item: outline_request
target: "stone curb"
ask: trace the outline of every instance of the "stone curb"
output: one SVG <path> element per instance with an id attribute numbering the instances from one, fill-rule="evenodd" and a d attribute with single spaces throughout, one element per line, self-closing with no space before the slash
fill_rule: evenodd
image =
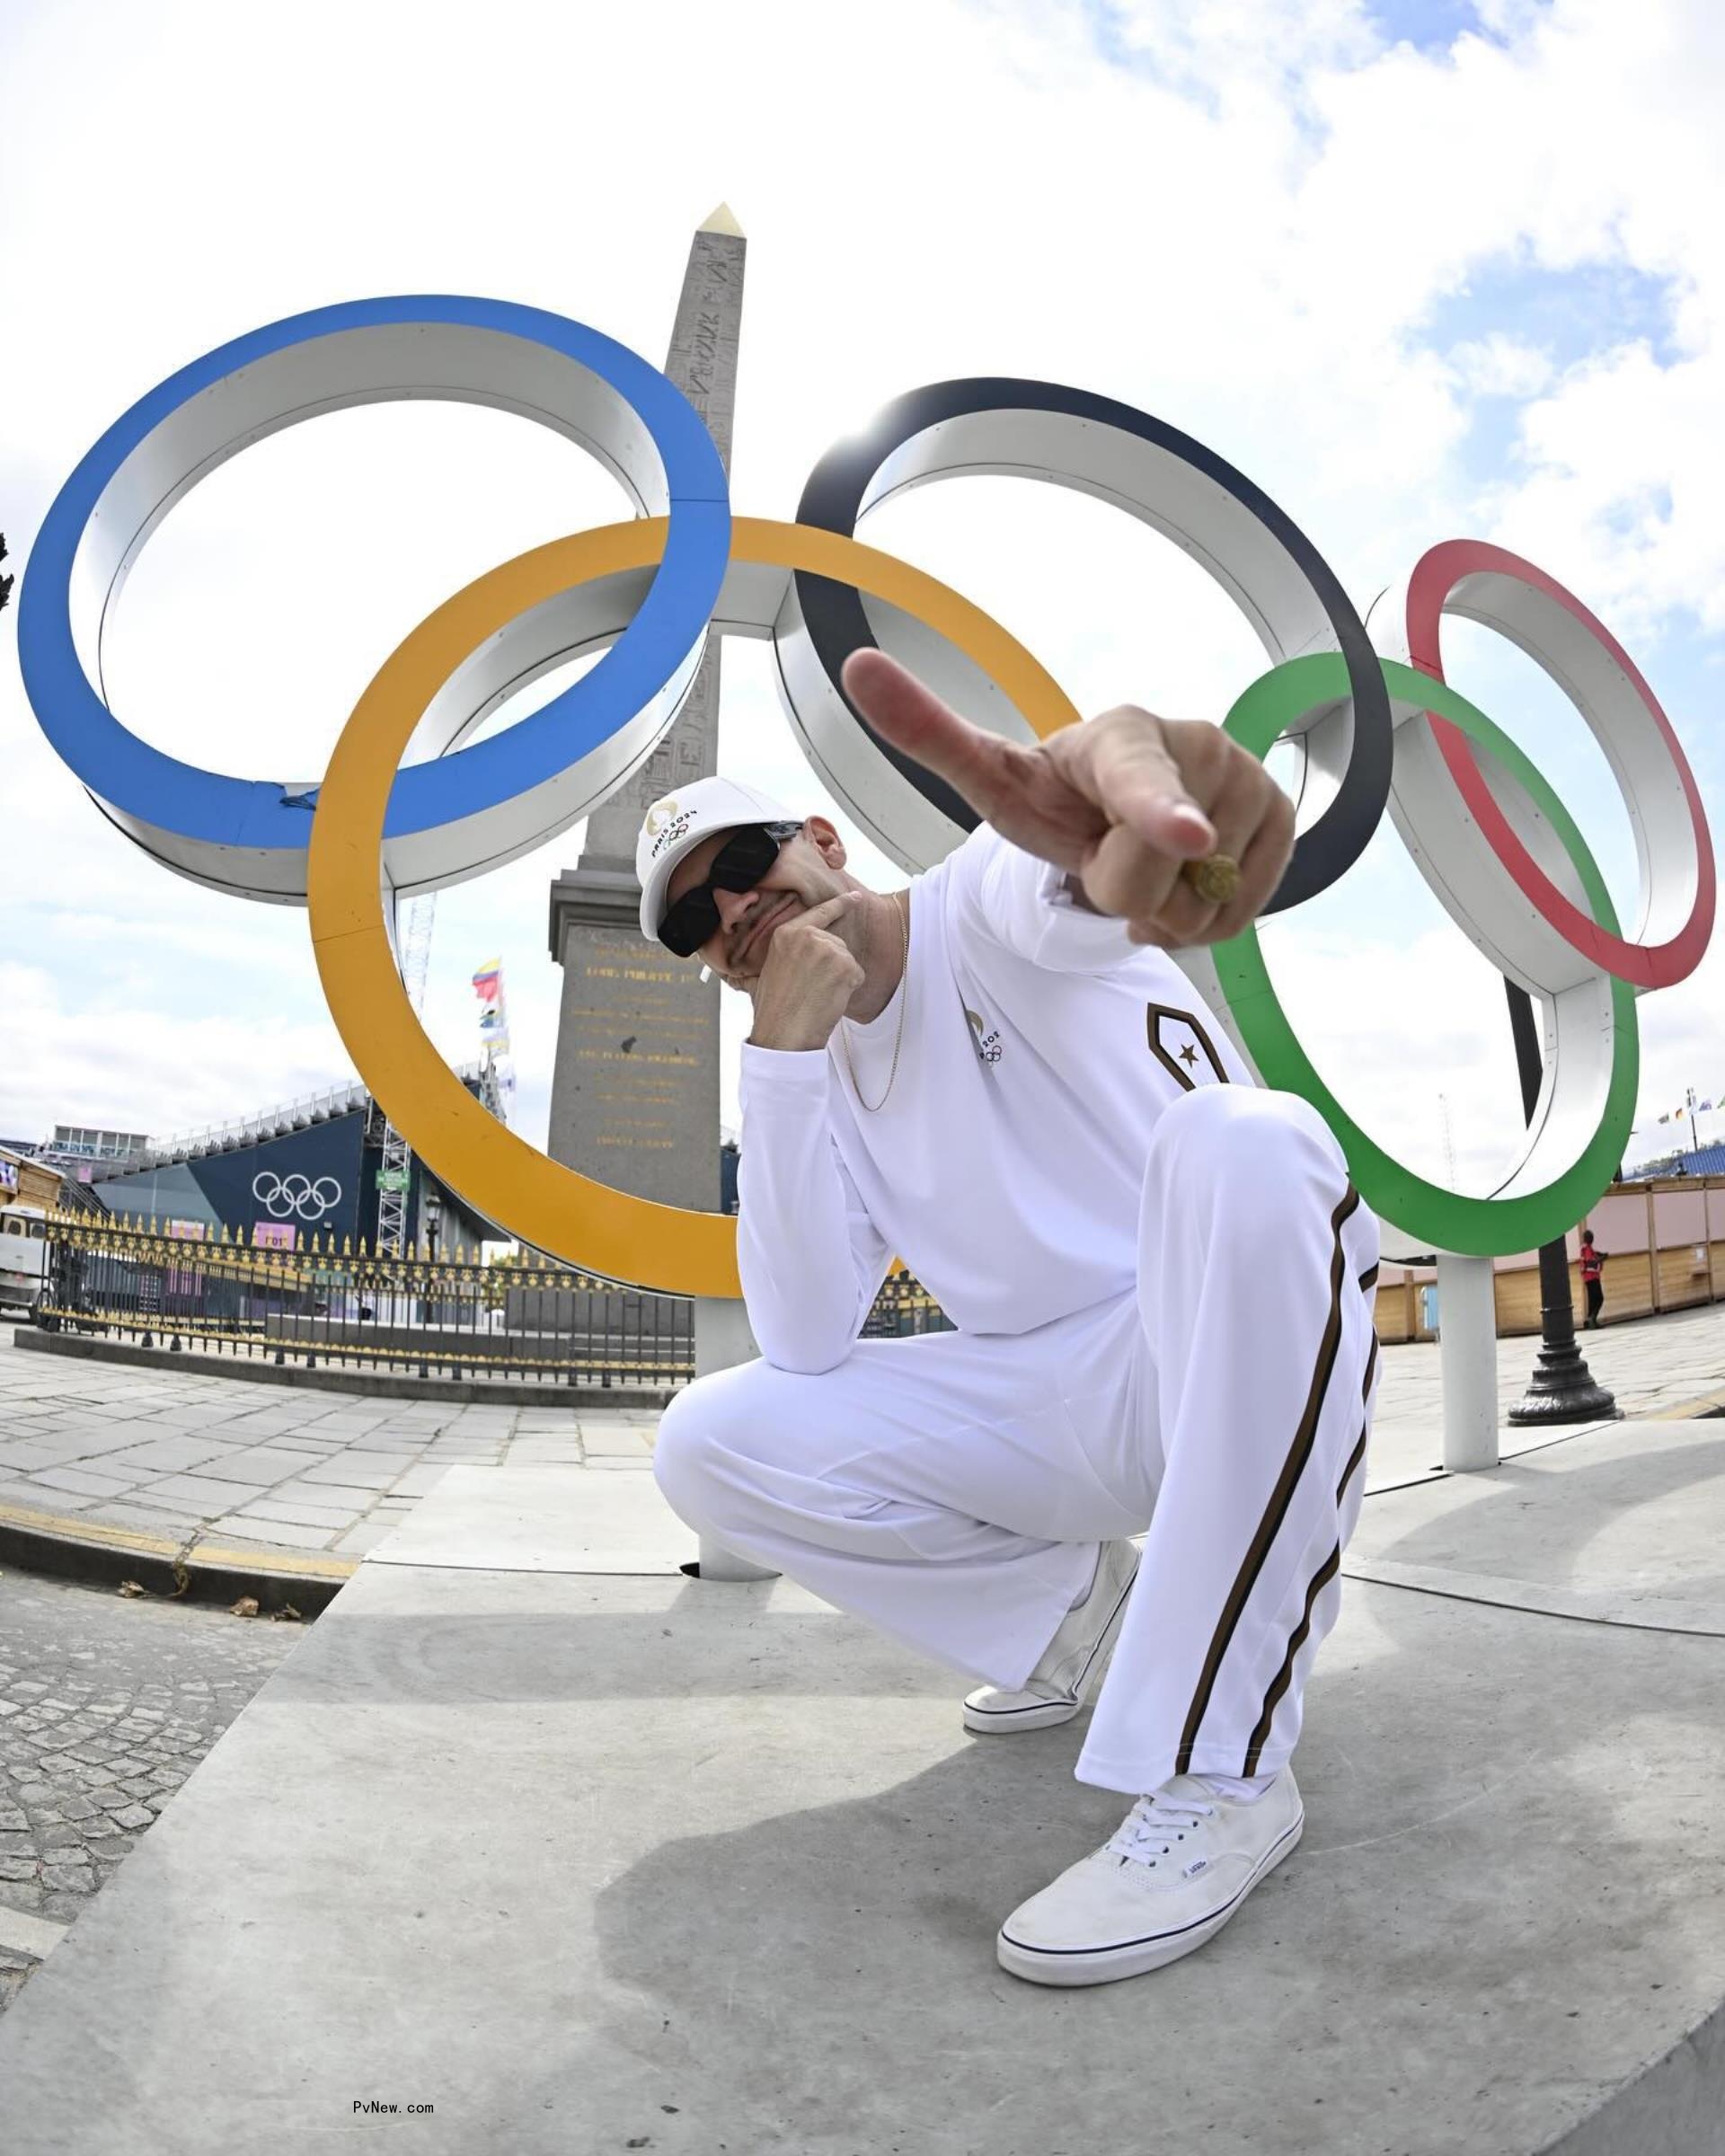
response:
<path id="1" fill-rule="evenodd" d="M 319 1614 L 358 1568 L 358 1561 L 294 1552 L 279 1555 L 176 1540 L 100 1524 L 0 1505 L 0 1564 L 93 1585 L 115 1586 L 132 1579 L 162 1599 L 230 1604 L 245 1595 L 257 1599 L 261 1614 L 291 1608 L 304 1618 Z"/>
<path id="2" fill-rule="evenodd" d="M 186 1351 L 150 1348 L 61 1332 L 50 1333 L 20 1323 L 13 1343 L 18 1350 L 199 1375 L 379 1398 L 518 1406 L 550 1405 L 585 1409 L 668 1406 L 680 1388 L 648 1385 L 608 1388 L 493 1380 L 420 1379 L 401 1374 L 338 1367 L 310 1368 Z"/>
<path id="3" fill-rule="evenodd" d="M 1721 1418 L 1725 1417 L 1725 1389 L 1720 1389 L 1677 1406 L 1650 1410 L 1631 1419 L 1659 1421 Z"/>

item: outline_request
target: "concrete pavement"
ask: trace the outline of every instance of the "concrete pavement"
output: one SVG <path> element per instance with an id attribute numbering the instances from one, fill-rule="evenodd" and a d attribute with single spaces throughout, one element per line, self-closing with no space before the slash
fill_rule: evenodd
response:
<path id="1" fill-rule="evenodd" d="M 1136 2156 L 1148 2147 L 1281 2156 L 1725 2156 L 1725 1429 L 1710 1421 L 1611 1424 L 1484 1474 L 1422 1480 L 1368 1502 L 1352 1546 L 1366 1567 L 1422 1576 L 1420 1586 L 1357 1577 L 1310 1686 L 1299 1765 L 1305 1839 L 1211 1945 L 1153 1976 L 1078 1993 L 1025 1985 L 995 1966 L 994 1929 L 1009 1909 L 1116 1826 L 1128 1799 L 1073 1781 L 1080 1729 L 973 1739 L 957 1713 L 964 1679 L 875 1635 L 783 1580 L 722 1586 L 683 1575 L 693 1547 L 642 1475 L 456 1465 L 377 1549 L 219 1743 L 0 2024 L 0 2081 L 30 2156 L 117 2156 L 171 2144 L 185 2156 L 387 2129 L 431 2152 L 647 2149 L 661 2156 Z"/>
<path id="2" fill-rule="evenodd" d="M 80 1938 L 96 1941 L 14 2061 L 39 2102 L 54 2082 L 62 2037 L 84 2057 L 117 1983 L 155 2035 L 110 2047 L 97 2089 L 40 2145 L 93 2152 L 197 2089 L 212 2148 L 278 2071 L 282 2009 L 328 2061 L 313 2106 L 275 2103 L 289 2136 L 346 2114 L 335 2083 L 437 2103 L 428 2146 L 453 2145 L 500 2102 L 526 2151 L 543 2143 L 416 1951 L 430 1944 L 469 1997 L 465 1948 L 543 1972 L 568 2018 L 553 2026 L 524 1997 L 547 2149 L 604 2125 L 600 2146 L 703 2147 L 851 2148 L 788 2036 L 809 1993 L 829 1986 L 894 2072 L 925 2055 L 922 2020 L 955 2001 L 951 2055 L 979 2014 L 1009 2056 L 1043 2042 L 982 1951 L 1008 1877 L 1025 1891 L 1109 1824 L 1110 1797 L 1071 1783 L 1062 1732 L 952 1754 L 955 1680 L 877 1641 L 785 1582 L 720 1588 L 681 1577 L 694 1544 L 648 1485 L 654 1415 L 287 1392 L 187 1368 L 158 1373 L 18 1353 L 0 1328 L 0 1529 L 107 1548 L 119 1564 L 247 1565 L 307 1605 L 346 1588 L 319 1627 L 237 1625 L 218 1611 L 104 1601 L 49 1581 L 9 1582 L 1 1677 L 0 1993 L 32 1975 L 8 2027 Z M 1152 2106 L 1221 2149 L 1534 2149 L 1555 2122 L 1573 2156 L 1712 2151 L 1725 2066 L 1720 1726 L 1725 1715 L 1716 1426 L 1668 1418 L 1725 1388 L 1725 1308 L 1621 1326 L 1585 1341 L 1596 1374 L 1641 1421 L 1559 1435 L 1505 1430 L 1506 1467 L 1483 1478 L 1440 1475 L 1437 1348 L 1387 1349 L 1366 1512 L 1348 1553 L 1344 1621 L 1319 1670 L 1300 1774 L 1309 1807 L 1306 1899 L 1292 1865 L 1257 1897 L 1270 1935 L 1228 1965 L 1235 1934 L 1163 1980 L 1142 2013 L 1175 2011 L 1189 2073 L 1217 2015 L 1245 2028 L 1273 1996 L 1297 2082 L 1274 2136 L 1252 2140 L 1250 2102 L 1286 2093 L 1287 2059 L 1230 2067 L 1242 2091 L 1204 2107 L 1155 2077 L 1053 2111 L 1028 2087 L 978 2113 L 978 2147 L 1045 2156 L 1066 2117 L 1093 2152 L 1144 2145 L 1137 2123 L 1098 2133 L 1119 2103 Z M 334 1961 L 384 1990 L 407 1966 L 430 2047 L 362 2019 L 364 2056 L 344 2039 Z M 1109 2029 L 1126 2040 L 1141 2013 L 1091 1999 L 1036 2008 L 1105 2092 Z M 724 2079 L 735 2041 L 767 2057 L 795 2099 L 796 2124 Z M 183 1817 L 186 1833 L 110 1924 L 121 1858 Z M 841 1967 L 813 1960 L 814 1881 L 855 1873 L 855 1910 L 827 1912 Z M 211 1968 L 229 1977 L 215 2037 L 250 2080 L 229 2084 L 202 2047 Z M 969 2150 L 960 2089 L 912 2147 Z M 381 1864 L 373 1938 L 348 1923 L 349 1882 Z M 1503 1403 L 1520 1397 L 1535 1344 L 1501 1346 Z M 651 1997 L 680 2037 L 661 2057 L 633 2022 Z M 967 1886 L 966 1821 L 982 1807 L 993 1855 Z M 152 1984 L 168 1910 L 192 1931 Z M 864 1885 L 921 1848 L 901 1895 Z M 1393 2142 L 1376 2141 L 1384 2094 L 1408 2099 Z M 691 1838 L 676 1807 L 694 1790 L 708 1825 Z M 459 1818 L 487 1821 L 481 1842 L 442 1843 Z M 267 1963 L 259 2021 L 235 2003 Z M 1497 2028 L 1473 1998 L 1506 1997 L 1516 2020 Z M 526 1856 L 548 1833 L 557 1868 L 539 1873 Z M 855 2148 L 894 2146 L 884 2114 Z M 1599 1801 L 1614 1775 L 1637 1801 Z M 29 1653 L 33 1596 L 46 1656 Z M 1314 1954 L 1331 1974 L 1298 1989 Z"/>
<path id="3" fill-rule="evenodd" d="M 377 1398 L 260 1386 L 198 1367 L 165 1373 L 19 1351 L 10 1327 L 0 1327 L 0 1546 L 16 1564 L 52 1561 L 54 1542 L 90 1556 L 93 1577 L 111 1577 L 122 1556 L 172 1590 L 176 1561 L 231 1595 L 248 1585 L 267 1601 L 296 1595 L 305 1614 L 322 1605 L 454 1464 L 642 1470 L 650 1466 L 657 1410 L 626 1403 L 610 1410 Z M 1583 1338 L 1592 1369 L 1632 1417 L 1704 1413 L 1725 1398 L 1725 1304 L 1610 1327 Z M 1367 1482 L 1373 1489 L 1429 1475 L 1441 1462 L 1438 1348 L 1424 1344 L 1386 1348 Z M 1537 1343 L 1516 1339 L 1499 1344 L 1499 1392 L 1506 1411 L 1524 1392 Z M 1552 1432 L 1504 1428 L 1505 1456 L 1551 1444 Z"/>

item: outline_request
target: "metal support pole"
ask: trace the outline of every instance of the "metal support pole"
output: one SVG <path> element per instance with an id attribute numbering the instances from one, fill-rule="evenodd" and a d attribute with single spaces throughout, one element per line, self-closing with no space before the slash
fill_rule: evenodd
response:
<path id="1" fill-rule="evenodd" d="M 1508 1420 L 1516 1426 L 1570 1423 L 1617 1418 L 1622 1415 L 1612 1394 L 1596 1383 L 1576 1339 L 1567 1237 L 1559 1237 L 1542 1246 L 1538 1253 L 1541 1285 L 1542 1343 L 1526 1395 L 1509 1412 Z M 1543 1062 L 1531 996 L 1512 983 L 1505 981 L 1526 1116 L 1532 1122 L 1543 1082 Z"/>
<path id="2" fill-rule="evenodd" d="M 694 1368 L 697 1378 L 756 1359 L 760 1353 L 749 1328 L 746 1309 L 740 1299 L 697 1297 L 694 1299 Z M 780 1575 L 732 1551 L 713 1538 L 704 1534 L 699 1537 L 699 1576 L 703 1580 L 739 1582 L 774 1578 Z"/>
<path id="3" fill-rule="evenodd" d="M 1444 1416 L 1444 1465 L 1449 1471 L 1476 1471 L 1499 1465 L 1496 1321 L 1493 1265 L 1491 1259 L 1440 1254 L 1438 1259 L 1440 1354 Z"/>

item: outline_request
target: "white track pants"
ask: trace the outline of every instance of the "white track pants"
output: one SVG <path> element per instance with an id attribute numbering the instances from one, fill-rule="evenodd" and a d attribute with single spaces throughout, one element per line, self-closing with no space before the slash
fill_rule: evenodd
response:
<path id="1" fill-rule="evenodd" d="M 903 1341 L 860 1341 L 842 1365 L 813 1376 L 755 1362 L 697 1380 L 665 1412 L 654 1462 L 660 1489 L 685 1522 L 974 1679 L 1020 1689 L 1091 1573 L 1101 1540 L 1144 1533 L 1143 1562 L 1075 1771 L 1078 1780 L 1136 1795 L 1181 1772 L 1268 1773 L 1288 1761 L 1300 1731 L 1303 1683 L 1340 1607 L 1340 1556 L 1358 1515 L 1377 1356 L 1369 1293 L 1377 1261 L 1377 1224 L 1352 1190 L 1340 1150 L 1315 1111 L 1292 1095 L 1218 1085 L 1192 1091 L 1163 1115 L 1149 1150 L 1142 1202 L 1137 1290 L 1020 1336 L 942 1333 Z"/>

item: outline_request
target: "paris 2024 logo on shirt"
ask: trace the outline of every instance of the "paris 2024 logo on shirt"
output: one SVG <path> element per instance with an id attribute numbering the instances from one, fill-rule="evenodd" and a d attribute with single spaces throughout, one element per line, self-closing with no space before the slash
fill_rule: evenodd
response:
<path id="1" fill-rule="evenodd" d="M 979 1060 L 986 1065 L 993 1065 L 1001 1060 L 1003 1050 L 1002 1037 L 998 1029 L 987 1029 L 986 1020 L 978 1012 L 966 1005 L 965 1015 L 972 1033 L 974 1045 Z"/>

